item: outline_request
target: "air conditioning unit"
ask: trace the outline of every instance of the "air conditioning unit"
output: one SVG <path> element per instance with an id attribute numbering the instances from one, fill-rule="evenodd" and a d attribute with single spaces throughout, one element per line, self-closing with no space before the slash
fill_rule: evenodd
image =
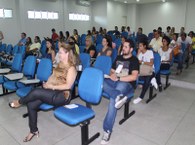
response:
<path id="1" fill-rule="evenodd" d="M 92 4 L 91 3 L 89 0 L 77 0 L 77 4 L 80 5 L 88 7 Z"/>

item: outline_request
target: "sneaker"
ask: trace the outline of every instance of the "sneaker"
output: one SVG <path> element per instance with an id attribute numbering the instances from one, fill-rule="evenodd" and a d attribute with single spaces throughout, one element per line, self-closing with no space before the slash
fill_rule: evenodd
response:
<path id="1" fill-rule="evenodd" d="M 117 100 L 115 104 L 115 108 L 119 109 L 120 108 L 124 105 L 127 100 L 127 96 L 121 96 L 118 100 L 116 97 Z"/>
<path id="2" fill-rule="evenodd" d="M 153 86 L 156 88 L 154 89 L 158 89 L 158 84 L 157 86 L 156 78 L 154 76 L 151 80 L 152 87 Z"/>
<path id="3" fill-rule="evenodd" d="M 105 130 L 101 141 L 101 145 L 103 145 L 108 144 L 110 139 L 111 134 L 108 130 L 107 133 Z"/>
<path id="4" fill-rule="evenodd" d="M 118 102 L 121 98 L 122 96 L 123 98 L 123 94 L 121 94 L 117 96 L 115 100 L 115 102 Z"/>
<path id="5" fill-rule="evenodd" d="M 137 104 L 143 100 L 139 97 L 138 98 L 133 100 L 133 103 L 136 104 Z"/>

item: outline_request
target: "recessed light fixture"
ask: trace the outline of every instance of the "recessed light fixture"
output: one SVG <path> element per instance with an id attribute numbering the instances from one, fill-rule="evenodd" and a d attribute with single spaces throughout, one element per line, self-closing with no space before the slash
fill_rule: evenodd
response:
<path id="1" fill-rule="evenodd" d="M 162 2 L 166 2 L 166 0 L 162 0 Z"/>
<path id="2" fill-rule="evenodd" d="M 136 0 L 138 2 L 141 0 Z"/>
<path id="3" fill-rule="evenodd" d="M 127 1 L 124 1 L 124 3 L 127 3 Z"/>

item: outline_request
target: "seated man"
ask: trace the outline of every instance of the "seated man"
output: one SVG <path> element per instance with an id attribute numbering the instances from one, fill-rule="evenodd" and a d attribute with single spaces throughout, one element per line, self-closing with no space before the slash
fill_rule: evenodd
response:
<path id="1" fill-rule="evenodd" d="M 151 41 L 149 45 L 150 48 L 154 48 L 153 49 L 154 52 L 158 52 L 158 51 L 162 46 L 162 37 L 160 36 L 160 32 L 156 30 L 152 31 L 154 32 L 154 37 Z"/>
<path id="2" fill-rule="evenodd" d="M 21 38 L 18 43 L 17 45 L 20 46 L 24 46 L 26 43 L 26 33 L 22 32 L 24 33 L 21 33 Z"/>
<path id="3" fill-rule="evenodd" d="M 115 120 L 117 112 L 117 108 L 118 109 L 126 102 L 128 98 L 127 96 L 129 93 L 133 93 L 136 85 L 136 80 L 138 76 L 139 67 L 139 63 L 138 59 L 134 56 L 133 57 L 132 53 L 134 46 L 134 44 L 132 40 L 126 40 L 123 45 L 122 53 L 123 55 L 118 56 L 115 61 L 112 67 L 109 78 L 105 79 L 103 86 L 103 91 L 106 93 L 110 96 L 110 100 L 109 104 L 108 111 L 104 120 L 103 126 L 104 132 L 103 138 L 102 139 L 101 144 L 107 144 L 110 138 L 110 137 Z"/>

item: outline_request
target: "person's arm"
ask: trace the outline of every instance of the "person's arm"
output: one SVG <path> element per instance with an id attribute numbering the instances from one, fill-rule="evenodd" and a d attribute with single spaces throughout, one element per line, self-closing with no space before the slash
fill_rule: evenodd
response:
<path id="1" fill-rule="evenodd" d="M 118 80 L 125 82 L 131 82 L 136 80 L 138 76 L 138 72 L 139 74 L 138 70 L 133 70 L 131 75 L 120 77 L 120 79 Z"/>
<path id="2" fill-rule="evenodd" d="M 52 57 L 52 62 L 56 61 L 55 60 L 55 51 L 52 51 L 51 55 Z"/>
<path id="3" fill-rule="evenodd" d="M 72 86 L 75 81 L 77 73 L 76 68 L 75 70 L 75 66 L 74 68 L 73 66 L 69 68 L 66 79 L 66 83 L 64 84 L 58 85 L 54 85 L 49 83 L 45 83 L 44 86 L 44 88 L 55 90 L 62 90 L 71 89 Z"/>
<path id="4" fill-rule="evenodd" d="M 154 63 L 154 59 L 153 58 L 149 60 L 151 61 L 149 62 L 142 62 L 142 64 L 148 65 L 152 66 Z"/>
<path id="5" fill-rule="evenodd" d="M 110 50 L 108 50 L 106 54 L 106 56 L 111 56 L 112 55 L 112 51 Z"/>

